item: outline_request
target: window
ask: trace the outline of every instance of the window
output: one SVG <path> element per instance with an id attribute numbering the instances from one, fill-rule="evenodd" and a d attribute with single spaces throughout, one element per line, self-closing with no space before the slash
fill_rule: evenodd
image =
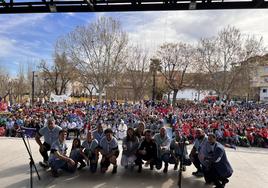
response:
<path id="1" fill-rule="evenodd" d="M 267 89 L 263 89 L 262 92 L 265 93 L 267 92 Z"/>

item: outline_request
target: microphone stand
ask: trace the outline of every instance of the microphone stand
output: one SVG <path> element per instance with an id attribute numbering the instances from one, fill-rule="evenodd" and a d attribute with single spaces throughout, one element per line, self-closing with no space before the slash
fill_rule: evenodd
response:
<path id="1" fill-rule="evenodd" d="M 181 144 L 182 148 L 182 155 L 180 157 L 180 161 L 179 172 L 178 179 L 178 183 L 177 183 L 179 188 L 183 187 L 182 186 L 182 175 L 183 167 L 184 153 L 186 138 L 183 137 L 181 138 L 182 140 Z"/>
<path id="2" fill-rule="evenodd" d="M 23 131 L 18 132 L 21 133 L 21 136 L 25 146 L 29 155 L 29 157 L 30 163 L 29 161 L 30 169 L 30 188 L 33 188 L 33 166 L 34 168 L 39 180 L 41 180 L 40 176 L 37 169 L 30 150 L 29 147 L 30 149 L 30 145 L 28 141 L 29 146 L 28 144 L 27 146 L 27 144 L 24 137 L 25 137 L 25 133 L 24 135 Z"/>

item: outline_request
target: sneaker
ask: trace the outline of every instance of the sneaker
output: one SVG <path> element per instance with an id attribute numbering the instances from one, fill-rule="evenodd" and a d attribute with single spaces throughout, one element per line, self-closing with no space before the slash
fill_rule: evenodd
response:
<path id="1" fill-rule="evenodd" d="M 86 168 L 86 165 L 83 161 L 83 164 L 82 162 L 78 168 L 78 170 L 80 170 L 84 168 L 85 166 Z"/>
<path id="2" fill-rule="evenodd" d="M 135 165 L 131 165 L 130 168 L 131 171 L 134 170 Z"/>
<path id="3" fill-rule="evenodd" d="M 51 169 L 52 176 L 55 177 L 59 177 L 59 175 L 57 171 L 58 170 L 55 170 Z"/>
<path id="4" fill-rule="evenodd" d="M 178 168 L 178 163 L 175 163 L 174 168 L 175 172 Z"/>
<path id="5" fill-rule="evenodd" d="M 105 173 L 107 170 L 107 168 L 101 168 L 101 173 Z"/>
<path id="6" fill-rule="evenodd" d="M 182 171 L 186 171 L 186 166 L 183 166 L 182 169 Z"/>
<path id="7" fill-rule="evenodd" d="M 224 179 L 222 182 L 223 188 L 225 185 L 226 184 L 230 181 L 228 179 Z"/>
<path id="8" fill-rule="evenodd" d="M 192 175 L 196 176 L 195 175 L 200 171 L 195 171 L 197 172 L 192 172 Z"/>
<path id="9" fill-rule="evenodd" d="M 226 186 L 222 185 L 218 185 L 213 188 L 224 188 Z"/>
<path id="10" fill-rule="evenodd" d="M 49 165 L 47 161 L 43 161 L 45 162 L 39 162 L 39 165 L 44 168 L 49 168 Z"/>
<path id="11" fill-rule="evenodd" d="M 117 166 L 113 166 L 112 174 L 116 174 L 117 172 Z"/>
<path id="12" fill-rule="evenodd" d="M 153 170 L 154 169 L 154 165 L 152 164 L 150 164 L 150 170 Z"/>
<path id="13" fill-rule="evenodd" d="M 196 172 L 198 173 L 193 174 L 194 176 L 199 177 L 203 177 L 204 176 L 203 172 Z"/>
<path id="14" fill-rule="evenodd" d="M 138 169 L 138 173 L 141 173 L 142 169 L 142 165 L 139 165 Z"/>
<path id="15" fill-rule="evenodd" d="M 214 183 L 211 181 L 205 181 L 205 185 L 212 185 Z"/>
<path id="16" fill-rule="evenodd" d="M 168 169 L 167 165 L 166 167 L 165 165 L 163 172 L 163 173 L 167 173 Z"/>

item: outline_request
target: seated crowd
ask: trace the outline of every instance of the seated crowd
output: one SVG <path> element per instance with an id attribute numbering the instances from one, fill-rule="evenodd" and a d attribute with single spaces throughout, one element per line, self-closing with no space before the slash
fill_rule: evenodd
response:
<path id="1" fill-rule="evenodd" d="M 46 125 L 49 117 L 54 116 L 57 125 L 68 130 L 67 139 L 70 139 L 71 135 L 78 137 L 81 135 L 86 135 L 87 131 L 95 128 L 98 124 L 102 124 L 106 128 L 111 128 L 116 138 L 120 140 L 124 138 L 129 127 L 135 128 L 140 121 L 145 122 L 145 128 L 152 130 L 153 134 L 158 133 L 161 127 L 165 124 L 170 124 L 172 129 L 180 129 L 190 142 L 194 141 L 196 128 L 202 128 L 206 133 L 211 132 L 215 133 L 217 141 L 228 145 L 248 147 L 250 146 L 263 147 L 268 147 L 268 126 L 267 105 L 257 105 L 253 106 L 229 103 L 221 104 L 179 104 L 173 107 L 166 103 L 159 103 L 152 106 L 148 103 L 128 104 L 129 103 L 120 104 L 115 101 L 91 104 L 80 103 L 70 104 L 59 104 L 51 103 L 37 104 L 32 108 L 22 105 L 14 105 L 8 108 L 7 112 L 0 114 L 0 135 L 11 136 L 19 136 L 18 131 L 22 129 L 26 130 L 26 136 L 33 137 L 38 130 Z"/>

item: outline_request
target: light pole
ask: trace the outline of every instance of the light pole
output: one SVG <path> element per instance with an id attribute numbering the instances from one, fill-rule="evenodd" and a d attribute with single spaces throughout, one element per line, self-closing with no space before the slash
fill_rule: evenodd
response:
<path id="1" fill-rule="evenodd" d="M 32 108 L 34 104 L 34 95 L 35 89 L 34 86 L 35 88 L 34 81 L 35 73 L 36 72 L 32 71 Z"/>
<path id="2" fill-rule="evenodd" d="M 9 83 L 9 92 L 8 90 L 9 98 L 10 105 L 11 107 L 13 103 L 12 96 L 12 92 L 14 84 L 13 85 L 13 80 L 10 80 Z"/>
<path id="3" fill-rule="evenodd" d="M 152 88 L 153 86 L 152 90 L 153 88 L 152 93 L 152 100 L 154 103 L 155 99 L 156 87 L 155 89 L 156 85 L 156 72 L 157 71 L 153 70 L 153 84 Z"/>

